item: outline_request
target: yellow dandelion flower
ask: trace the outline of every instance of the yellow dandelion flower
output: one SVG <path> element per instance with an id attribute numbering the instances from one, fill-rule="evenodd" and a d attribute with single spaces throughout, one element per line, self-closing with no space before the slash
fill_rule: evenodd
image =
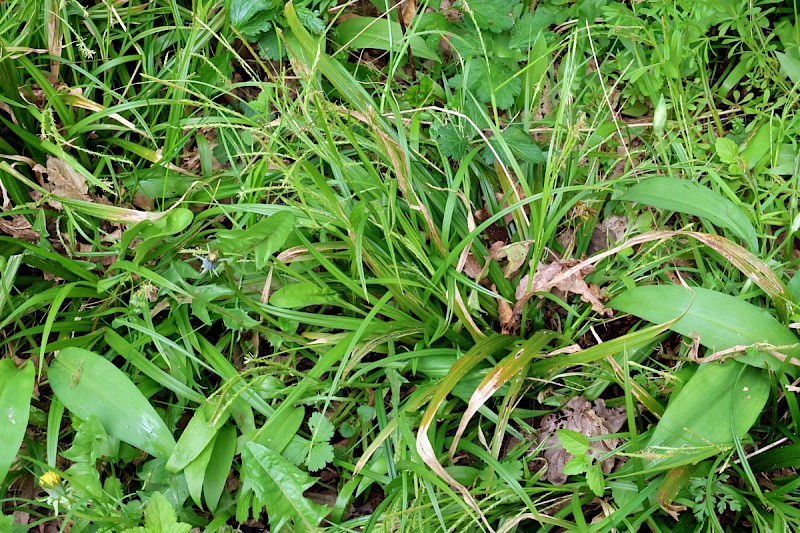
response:
<path id="1" fill-rule="evenodd" d="M 39 479 L 39 485 L 46 489 L 50 489 L 55 487 L 61 483 L 61 478 L 56 472 L 50 471 L 46 471 Z"/>

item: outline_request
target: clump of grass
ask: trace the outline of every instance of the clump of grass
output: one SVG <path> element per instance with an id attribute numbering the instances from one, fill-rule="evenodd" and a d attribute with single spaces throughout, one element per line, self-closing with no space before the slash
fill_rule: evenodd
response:
<path id="1" fill-rule="evenodd" d="M 0 5 L 0 180 L 3 188 L 0 264 L 0 325 L 5 356 L 0 363 L 0 466 L 4 529 L 51 523 L 71 532 L 256 528 L 275 530 L 555 530 L 796 529 L 796 451 L 797 301 L 793 144 L 797 50 L 790 11 L 758 2 L 742 15 L 732 3 L 693 8 L 679 4 L 468 2 L 446 17 L 435 2 L 414 9 L 313 2 L 272 10 L 237 0 L 94 5 L 8 0 Z M 601 419 L 624 412 L 615 431 Z"/>

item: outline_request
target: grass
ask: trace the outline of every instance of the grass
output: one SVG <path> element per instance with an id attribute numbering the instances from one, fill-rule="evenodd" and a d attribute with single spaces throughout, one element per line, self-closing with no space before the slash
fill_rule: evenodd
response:
<path id="1" fill-rule="evenodd" d="M 3 532 L 52 525 L 60 531 L 655 531 L 793 531 L 800 529 L 796 326 L 800 296 L 795 234 L 800 225 L 795 174 L 800 57 L 796 5 L 771 2 L 670 3 L 473 1 L 459 4 L 309 1 L 280 5 L 239 0 L 94 2 L 0 1 L 0 346 L 0 483 Z"/>

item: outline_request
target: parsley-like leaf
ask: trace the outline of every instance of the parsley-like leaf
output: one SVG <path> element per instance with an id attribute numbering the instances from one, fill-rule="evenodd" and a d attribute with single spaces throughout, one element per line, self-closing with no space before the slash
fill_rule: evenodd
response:
<path id="1" fill-rule="evenodd" d="M 323 413 L 319 412 L 314 412 L 310 417 L 308 423 L 309 429 L 312 434 L 312 441 L 319 442 L 328 442 L 333 438 L 335 429 L 332 423 L 327 419 Z"/>
<path id="2" fill-rule="evenodd" d="M 511 152 L 512 156 L 517 160 L 524 163 L 532 163 L 537 164 L 542 163 L 546 160 L 540 147 L 531 139 L 530 135 L 521 128 L 517 126 L 509 126 L 501 135 L 502 140 L 507 146 Z M 506 165 L 510 164 L 505 152 L 496 138 L 492 138 L 490 141 Z M 489 157 L 487 163 L 493 162 L 493 157 Z"/>
<path id="3" fill-rule="evenodd" d="M 310 417 L 308 423 L 311 439 L 305 464 L 310 471 L 315 471 L 320 470 L 333 460 L 334 456 L 334 450 L 330 442 L 334 435 L 335 429 L 332 423 L 320 412 L 315 412 Z"/>
<path id="4" fill-rule="evenodd" d="M 240 32 L 247 38 L 253 38 L 262 32 L 270 28 L 272 22 L 279 14 L 279 3 L 275 0 L 230 0 L 229 12 L 232 26 Z"/>
<path id="5" fill-rule="evenodd" d="M 271 29 L 260 34 L 257 42 L 259 46 L 261 56 L 273 61 L 278 61 L 285 55 L 285 51 L 275 29 Z"/>
<path id="6" fill-rule="evenodd" d="M 325 30 L 325 22 L 318 16 L 320 12 L 303 7 L 298 6 L 295 9 L 296 14 L 302 25 L 314 34 L 321 35 Z"/>
<path id="7" fill-rule="evenodd" d="M 332 445 L 326 442 L 322 443 L 316 442 L 312 444 L 312 445 L 305 463 L 308 469 L 313 472 L 323 469 L 329 463 L 333 461 L 334 457 L 334 449 Z"/>

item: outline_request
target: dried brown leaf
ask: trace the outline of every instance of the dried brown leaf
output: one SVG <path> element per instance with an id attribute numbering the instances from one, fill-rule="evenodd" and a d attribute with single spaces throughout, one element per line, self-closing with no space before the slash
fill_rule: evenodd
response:
<path id="1" fill-rule="evenodd" d="M 539 263 L 532 281 L 528 275 L 522 277 L 516 289 L 517 303 L 515 307 L 515 312 L 521 312 L 521 307 L 534 294 L 538 292 L 548 292 L 552 291 L 559 296 L 566 297 L 571 293 L 578 294 L 584 302 L 591 304 L 593 310 L 602 315 L 609 315 L 613 312 L 604 306 L 601 299 L 599 286 L 592 284 L 587 284 L 584 277 L 594 272 L 594 266 L 589 264 L 577 270 L 572 271 L 571 275 L 564 277 L 564 273 L 580 263 L 576 260 L 555 260 L 550 263 Z"/>
<path id="2" fill-rule="evenodd" d="M 504 249 L 503 250 L 505 243 L 502 241 L 494 241 L 491 245 L 489 249 L 490 256 L 494 259 L 498 261 L 502 260 L 502 259 L 506 258 L 506 253 Z"/>
<path id="3" fill-rule="evenodd" d="M 84 200 L 91 201 L 88 192 L 88 187 L 85 177 L 73 169 L 70 165 L 60 158 L 48 156 L 46 168 L 42 168 L 39 164 L 36 170 L 47 174 L 47 181 L 44 185 L 46 189 L 56 196 L 79 200 Z M 58 210 L 64 209 L 60 202 L 51 199 L 47 201 L 52 207 Z"/>
<path id="4" fill-rule="evenodd" d="M 556 486 L 566 483 L 567 477 L 563 472 L 564 466 L 573 456 L 562 448 L 555 432 L 560 429 L 566 429 L 578 432 L 590 438 L 618 432 L 628 418 L 624 407 L 607 408 L 603 399 L 596 399 L 593 405 L 583 397 L 573 397 L 565 406 L 561 413 L 548 415 L 542 418 L 539 427 L 538 443 L 547 442 L 543 455 L 548 464 L 547 479 Z M 621 439 L 612 438 L 590 443 L 591 448 L 596 450 L 596 455 L 603 455 L 617 448 Z M 604 473 L 610 473 L 618 463 L 617 459 L 612 457 L 602 462 L 601 467 Z"/>
<path id="5" fill-rule="evenodd" d="M 31 228 L 33 227 L 23 215 L 13 215 L 10 221 L 0 218 L 0 231 L 4 232 L 12 237 L 29 242 L 39 242 L 39 234 Z"/>
<path id="6" fill-rule="evenodd" d="M 514 315 L 513 311 L 509 303 L 502 299 L 498 299 L 498 312 L 502 328 L 504 333 L 506 333 L 511 329 L 513 329 Z"/>
<path id="7" fill-rule="evenodd" d="M 611 215 L 602 222 L 596 225 L 593 231 L 590 243 L 587 249 L 588 254 L 592 254 L 607 249 L 609 244 L 613 244 L 621 240 L 625 235 L 629 228 L 629 222 L 625 216 Z"/>
<path id="8" fill-rule="evenodd" d="M 467 257 L 464 265 L 463 272 L 468 275 L 471 279 L 477 280 L 483 276 L 484 267 L 481 266 L 474 254 L 469 253 Z"/>
<path id="9" fill-rule="evenodd" d="M 417 13 L 417 4 L 416 0 L 405 0 L 400 6 L 399 10 L 400 12 L 400 16 L 405 28 L 409 27 L 413 19 Z"/>
<path id="10" fill-rule="evenodd" d="M 147 211 L 154 211 L 154 202 L 152 198 L 141 193 L 137 192 L 134 196 L 132 202 L 134 206 Z"/>

